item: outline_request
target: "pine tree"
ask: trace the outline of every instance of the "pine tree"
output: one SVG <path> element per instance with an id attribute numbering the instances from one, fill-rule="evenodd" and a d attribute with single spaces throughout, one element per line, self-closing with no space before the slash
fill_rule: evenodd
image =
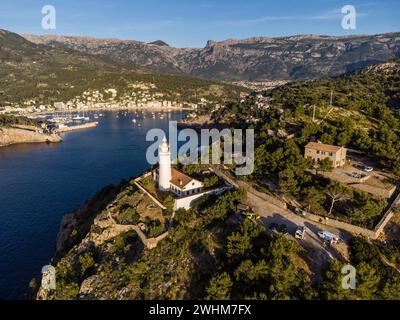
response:
<path id="1" fill-rule="evenodd" d="M 209 285 L 206 290 L 207 294 L 206 299 L 209 300 L 229 300 L 231 296 L 231 289 L 233 284 L 230 277 L 228 273 L 224 272 L 224 273 L 214 276 L 210 281 Z"/>

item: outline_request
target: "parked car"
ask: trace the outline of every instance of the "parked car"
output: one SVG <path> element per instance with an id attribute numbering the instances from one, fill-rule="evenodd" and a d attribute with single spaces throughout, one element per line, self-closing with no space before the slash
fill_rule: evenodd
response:
<path id="1" fill-rule="evenodd" d="M 250 211 L 250 207 L 247 205 L 241 203 L 237 205 L 237 209 L 239 212 L 243 212 Z"/>
<path id="2" fill-rule="evenodd" d="M 304 239 L 305 237 L 306 232 L 306 228 L 303 226 L 299 227 L 298 227 L 295 233 L 295 238 L 300 239 Z"/>
<path id="3" fill-rule="evenodd" d="M 372 167 L 366 166 L 365 168 L 364 166 L 364 171 L 367 172 L 373 172 L 374 170 L 374 168 Z"/>
<path id="4" fill-rule="evenodd" d="M 252 212 L 245 212 L 243 213 L 248 219 L 257 221 L 261 219 L 261 216 L 256 213 Z"/>
<path id="5" fill-rule="evenodd" d="M 357 172 L 353 172 L 351 175 L 353 178 L 360 179 L 363 177 L 362 174 L 361 174 Z"/>
<path id="6" fill-rule="evenodd" d="M 280 224 L 278 231 L 283 234 L 286 235 L 284 234 L 288 234 L 288 229 L 286 225 L 287 224 L 282 224 L 281 226 Z"/>

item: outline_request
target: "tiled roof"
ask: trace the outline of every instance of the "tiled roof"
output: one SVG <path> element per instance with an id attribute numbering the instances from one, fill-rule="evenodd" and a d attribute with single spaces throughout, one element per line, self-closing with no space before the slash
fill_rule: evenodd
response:
<path id="1" fill-rule="evenodd" d="M 193 179 L 185 174 L 173 168 L 171 170 L 171 180 L 170 182 L 174 185 L 180 188 L 183 188 L 189 184 Z"/>
<path id="2" fill-rule="evenodd" d="M 305 148 L 308 149 L 318 150 L 321 151 L 335 153 L 342 149 L 342 147 L 336 146 L 320 143 L 315 142 L 311 142 L 307 144 Z"/>

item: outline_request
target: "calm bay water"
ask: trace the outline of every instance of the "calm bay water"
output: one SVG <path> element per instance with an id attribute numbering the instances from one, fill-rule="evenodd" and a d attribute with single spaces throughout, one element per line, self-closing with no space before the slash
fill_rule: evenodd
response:
<path id="1" fill-rule="evenodd" d="M 184 112 L 174 112 L 162 119 L 153 119 L 150 114 L 146 114 L 146 119 L 140 121 L 141 127 L 132 123 L 132 119 L 139 117 L 130 112 L 126 117 L 113 112 L 107 112 L 97 121 L 101 122 L 97 128 L 68 133 L 63 136 L 64 142 L 60 144 L 37 144 L 12 146 L 0 149 L 0 299 L 22 299 L 30 281 L 35 276 L 40 276 L 41 267 L 49 263 L 55 249 L 55 242 L 61 217 L 79 206 L 103 187 L 112 183 L 118 183 L 121 179 L 133 177 L 149 167 L 145 158 L 146 149 L 152 143 L 144 141 L 147 131 L 152 128 L 160 128 L 167 132 L 169 121 L 182 119 Z"/>

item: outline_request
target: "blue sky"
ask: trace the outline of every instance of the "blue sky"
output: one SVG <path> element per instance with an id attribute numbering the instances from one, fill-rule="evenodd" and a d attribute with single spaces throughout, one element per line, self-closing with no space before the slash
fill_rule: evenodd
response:
<path id="1" fill-rule="evenodd" d="M 40 1 L 36 0 L 0 0 L 0 28 L 20 33 L 83 35 L 110 38 L 134 39 L 148 42 L 160 39 L 176 47 L 204 47 L 207 40 L 222 40 L 230 38 L 245 38 L 255 36 L 266 36 L 270 37 L 303 34 L 347 35 L 352 34 L 371 34 L 400 31 L 400 0 L 394 0 L 279 0 L 167 0 L 56 0 Z M 341 7 L 349 4 L 355 6 L 358 16 L 356 30 L 344 30 L 341 26 Z M 48 31 L 41 29 L 42 7 L 49 4 L 55 6 L 57 13 L 57 29 Z"/>

